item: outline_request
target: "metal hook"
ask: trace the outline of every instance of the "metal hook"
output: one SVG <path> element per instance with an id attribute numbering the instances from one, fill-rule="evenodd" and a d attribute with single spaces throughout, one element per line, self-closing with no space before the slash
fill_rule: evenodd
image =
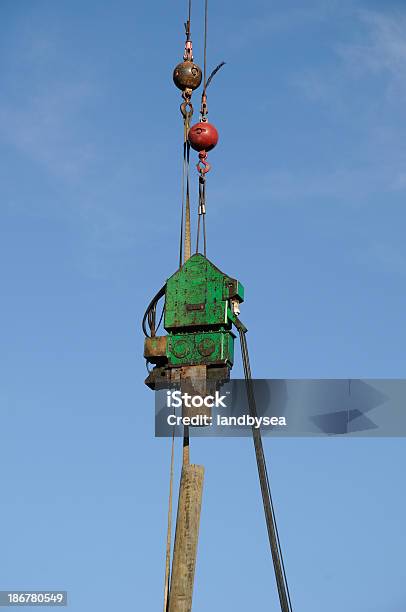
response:
<path id="1" fill-rule="evenodd" d="M 193 113 L 193 106 L 190 100 L 186 100 L 180 105 L 180 109 L 181 113 L 184 118 L 185 119 L 189 119 L 192 117 Z"/>
<path id="2" fill-rule="evenodd" d="M 199 173 L 203 176 L 209 172 L 211 168 L 211 164 L 207 162 L 207 152 L 204 150 L 199 152 L 199 161 L 196 166 Z"/>

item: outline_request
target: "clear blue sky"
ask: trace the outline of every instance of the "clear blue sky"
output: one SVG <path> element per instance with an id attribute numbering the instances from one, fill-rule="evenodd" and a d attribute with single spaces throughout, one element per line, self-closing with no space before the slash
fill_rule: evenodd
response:
<path id="1" fill-rule="evenodd" d="M 143 384 L 145 370 L 140 320 L 147 301 L 177 267 L 182 127 L 171 71 L 181 57 L 186 2 L 3 0 L 0 7 L 1 409 L 0 473 L 1 477 L 0 588 L 11 589 L 68 588 L 73 612 L 161 610 L 170 443 L 153 438 L 153 395 Z M 227 61 L 210 88 L 210 118 L 219 129 L 221 142 L 210 156 L 213 168 L 208 178 L 208 255 L 220 268 L 243 281 L 247 292 L 241 318 L 247 323 L 255 377 L 405 377 L 406 240 L 406 8 L 404 1 L 211 1 L 208 66 Z M 294 610 L 304 612 L 403 612 L 406 608 L 404 440 L 273 439 L 265 440 Z M 191 459 L 207 467 L 193 612 L 212 610 L 278 610 L 251 441 L 247 439 L 201 440 L 194 442 Z M 193 29 L 196 60 L 201 61 L 203 2 L 195 2 Z"/>

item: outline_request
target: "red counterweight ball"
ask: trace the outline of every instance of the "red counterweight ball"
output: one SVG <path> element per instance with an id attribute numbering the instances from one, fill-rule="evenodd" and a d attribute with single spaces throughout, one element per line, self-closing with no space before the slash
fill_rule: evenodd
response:
<path id="1" fill-rule="evenodd" d="M 217 130 L 214 125 L 207 122 L 199 122 L 190 128 L 188 138 L 191 146 L 194 150 L 199 151 L 209 151 L 213 149 L 216 145 L 218 141 L 219 136 Z"/>

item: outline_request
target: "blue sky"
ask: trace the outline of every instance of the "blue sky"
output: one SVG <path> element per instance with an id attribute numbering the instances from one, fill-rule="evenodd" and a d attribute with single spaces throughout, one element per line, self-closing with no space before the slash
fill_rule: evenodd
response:
<path id="1" fill-rule="evenodd" d="M 182 55 L 185 3 L 99 2 L 3 1 L 0 11 L 0 85 L 1 333 L 1 524 L 0 587 L 6 589 L 69 589 L 71 610 L 154 610 L 162 606 L 165 524 L 170 449 L 167 441 L 153 438 L 153 395 L 144 385 L 143 339 L 139 323 L 148 300 L 177 267 L 182 128 L 171 71 Z M 241 279 L 247 291 L 241 317 L 248 326 L 253 373 L 257 377 L 405 377 L 406 246 L 404 241 L 406 176 L 406 7 L 401 1 L 243 2 L 227 0 L 210 5 L 208 66 L 227 61 L 209 89 L 209 116 L 220 132 L 220 143 L 209 156 L 213 167 L 208 178 L 208 255 L 222 270 Z M 403 486 L 406 449 L 403 439 L 344 440 L 265 440 L 294 608 L 303 612 L 402 612 L 405 608 L 404 522 L 406 499 Z M 206 465 L 206 482 L 193 609 L 278 610 L 251 442 L 247 439 L 203 440 L 193 443 L 191 460 Z M 203 2 L 196 2 L 192 27 L 196 60 L 201 63 Z"/>

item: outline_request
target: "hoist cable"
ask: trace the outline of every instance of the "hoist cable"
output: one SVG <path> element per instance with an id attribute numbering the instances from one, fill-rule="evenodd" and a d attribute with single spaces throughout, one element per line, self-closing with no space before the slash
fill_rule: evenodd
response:
<path id="1" fill-rule="evenodd" d="M 206 236 L 206 193 L 205 191 L 206 183 L 204 180 L 202 187 L 202 211 L 201 211 L 203 227 L 203 241 L 204 249 L 203 253 L 206 258 L 207 245 Z"/>
<path id="2" fill-rule="evenodd" d="M 206 225 L 205 214 L 202 215 L 203 219 L 203 230 L 204 248 L 204 256 L 206 257 L 207 246 L 206 239 Z"/>
<path id="3" fill-rule="evenodd" d="M 186 41 L 190 43 L 191 37 L 191 19 L 192 1 L 190 0 L 188 2 L 188 18 L 186 22 L 184 24 L 186 36 Z"/>
<path id="4" fill-rule="evenodd" d="M 183 261 L 183 237 L 184 215 L 184 196 L 185 174 L 185 153 L 186 141 L 184 144 L 184 151 L 182 168 L 181 191 L 181 217 L 180 232 L 179 255 L 179 268 L 181 268 Z"/>
<path id="5" fill-rule="evenodd" d="M 282 612 L 293 612 L 282 552 L 272 497 L 260 430 L 257 428 L 253 427 L 252 432 L 261 491 L 266 522 L 276 580 L 281 609 Z M 251 373 L 247 343 L 245 334 L 247 330 L 237 318 L 236 320 L 236 326 L 239 332 L 243 364 L 250 415 L 256 417 L 257 413 Z"/>
<path id="6" fill-rule="evenodd" d="M 199 251 L 199 242 L 200 230 L 201 216 L 202 215 L 198 214 L 197 226 L 197 230 L 196 247 L 196 255 Z"/>
<path id="7" fill-rule="evenodd" d="M 206 258 L 207 250 L 206 227 L 206 222 L 205 218 L 206 210 L 205 183 L 206 180 L 205 173 L 207 169 L 203 172 L 199 167 L 200 161 L 198 167 L 200 175 L 199 178 L 199 195 L 198 218 L 197 227 L 196 250 L 197 254 L 199 250 L 200 230 L 202 224 L 203 226 L 203 233 L 204 255 Z M 206 115 L 207 113 L 206 97 L 207 79 L 207 42 L 208 20 L 208 0 L 205 0 L 204 31 L 204 51 L 203 74 L 203 89 L 200 116 L 201 114 L 201 121 L 207 121 Z M 204 167 L 209 166 L 205 161 L 207 154 L 202 160 L 200 156 L 203 152 L 199 156 Z M 220 65 L 210 76 L 210 80 L 221 66 Z M 201 224 L 201 216 L 203 218 Z"/>
<path id="8" fill-rule="evenodd" d="M 181 191 L 181 224 L 179 250 L 179 268 L 182 267 L 184 255 L 186 260 L 190 255 L 190 144 L 188 140 L 188 135 L 190 124 L 191 111 L 189 109 L 184 116 L 184 126 L 183 130 L 184 134 L 183 143 L 183 159 L 182 168 Z"/>
<path id="9" fill-rule="evenodd" d="M 204 175 L 199 175 L 199 192 L 198 196 L 199 200 L 198 207 L 197 235 L 196 242 L 196 253 L 200 252 L 199 251 L 200 232 L 201 226 L 201 218 L 205 209 L 205 203 L 204 198 L 203 187 L 205 180 Z"/>
<path id="10" fill-rule="evenodd" d="M 175 427 L 173 427 L 171 447 L 170 473 L 169 492 L 168 512 L 167 529 L 166 551 L 165 570 L 164 595 L 164 601 L 163 612 L 168 612 L 169 608 L 169 598 L 170 576 L 171 545 L 172 525 L 173 492 L 174 469 L 174 465 Z"/>
<path id="11" fill-rule="evenodd" d="M 207 82 L 206 83 L 207 65 L 207 40 L 208 18 L 208 0 L 205 0 L 205 6 L 204 29 L 204 63 L 203 68 L 204 66 L 203 79 L 203 93 L 205 96 L 206 92 Z"/>
<path id="12" fill-rule="evenodd" d="M 206 257 L 207 246 L 206 235 L 206 222 L 205 218 L 206 212 L 206 204 L 205 177 L 202 173 L 199 178 L 199 200 L 198 215 L 197 228 L 196 249 L 196 253 L 200 252 L 199 251 L 200 232 L 201 224 L 201 217 L 202 219 L 203 232 L 204 256 Z"/>
<path id="13" fill-rule="evenodd" d="M 182 185 L 181 189 L 182 195 L 181 222 L 180 237 L 179 260 L 179 269 L 183 264 L 184 251 L 186 251 L 186 246 L 190 244 L 190 203 L 189 180 L 189 168 L 190 146 L 188 139 L 188 134 L 190 126 L 190 119 L 193 114 L 193 108 L 190 99 L 190 95 L 185 98 L 186 90 L 182 94 L 184 101 L 181 107 L 184 123 L 183 155 L 182 178 Z M 188 13 L 187 20 L 184 25 L 185 26 L 186 40 L 184 60 L 188 58 L 186 54 L 188 47 L 191 54 L 191 24 L 192 0 L 188 0 Z M 185 261 L 190 255 L 190 251 L 189 254 L 185 254 Z M 191 55 L 190 59 L 194 59 Z M 187 44 L 190 43 L 190 48 Z"/>
<path id="14" fill-rule="evenodd" d="M 190 144 L 187 139 L 187 135 L 189 128 L 189 118 L 185 118 L 185 133 L 186 145 L 185 162 L 186 184 L 185 216 L 184 258 L 184 262 L 185 261 L 190 258 L 191 252 L 191 236 L 190 213 L 190 170 L 189 172 L 190 164 Z"/>

